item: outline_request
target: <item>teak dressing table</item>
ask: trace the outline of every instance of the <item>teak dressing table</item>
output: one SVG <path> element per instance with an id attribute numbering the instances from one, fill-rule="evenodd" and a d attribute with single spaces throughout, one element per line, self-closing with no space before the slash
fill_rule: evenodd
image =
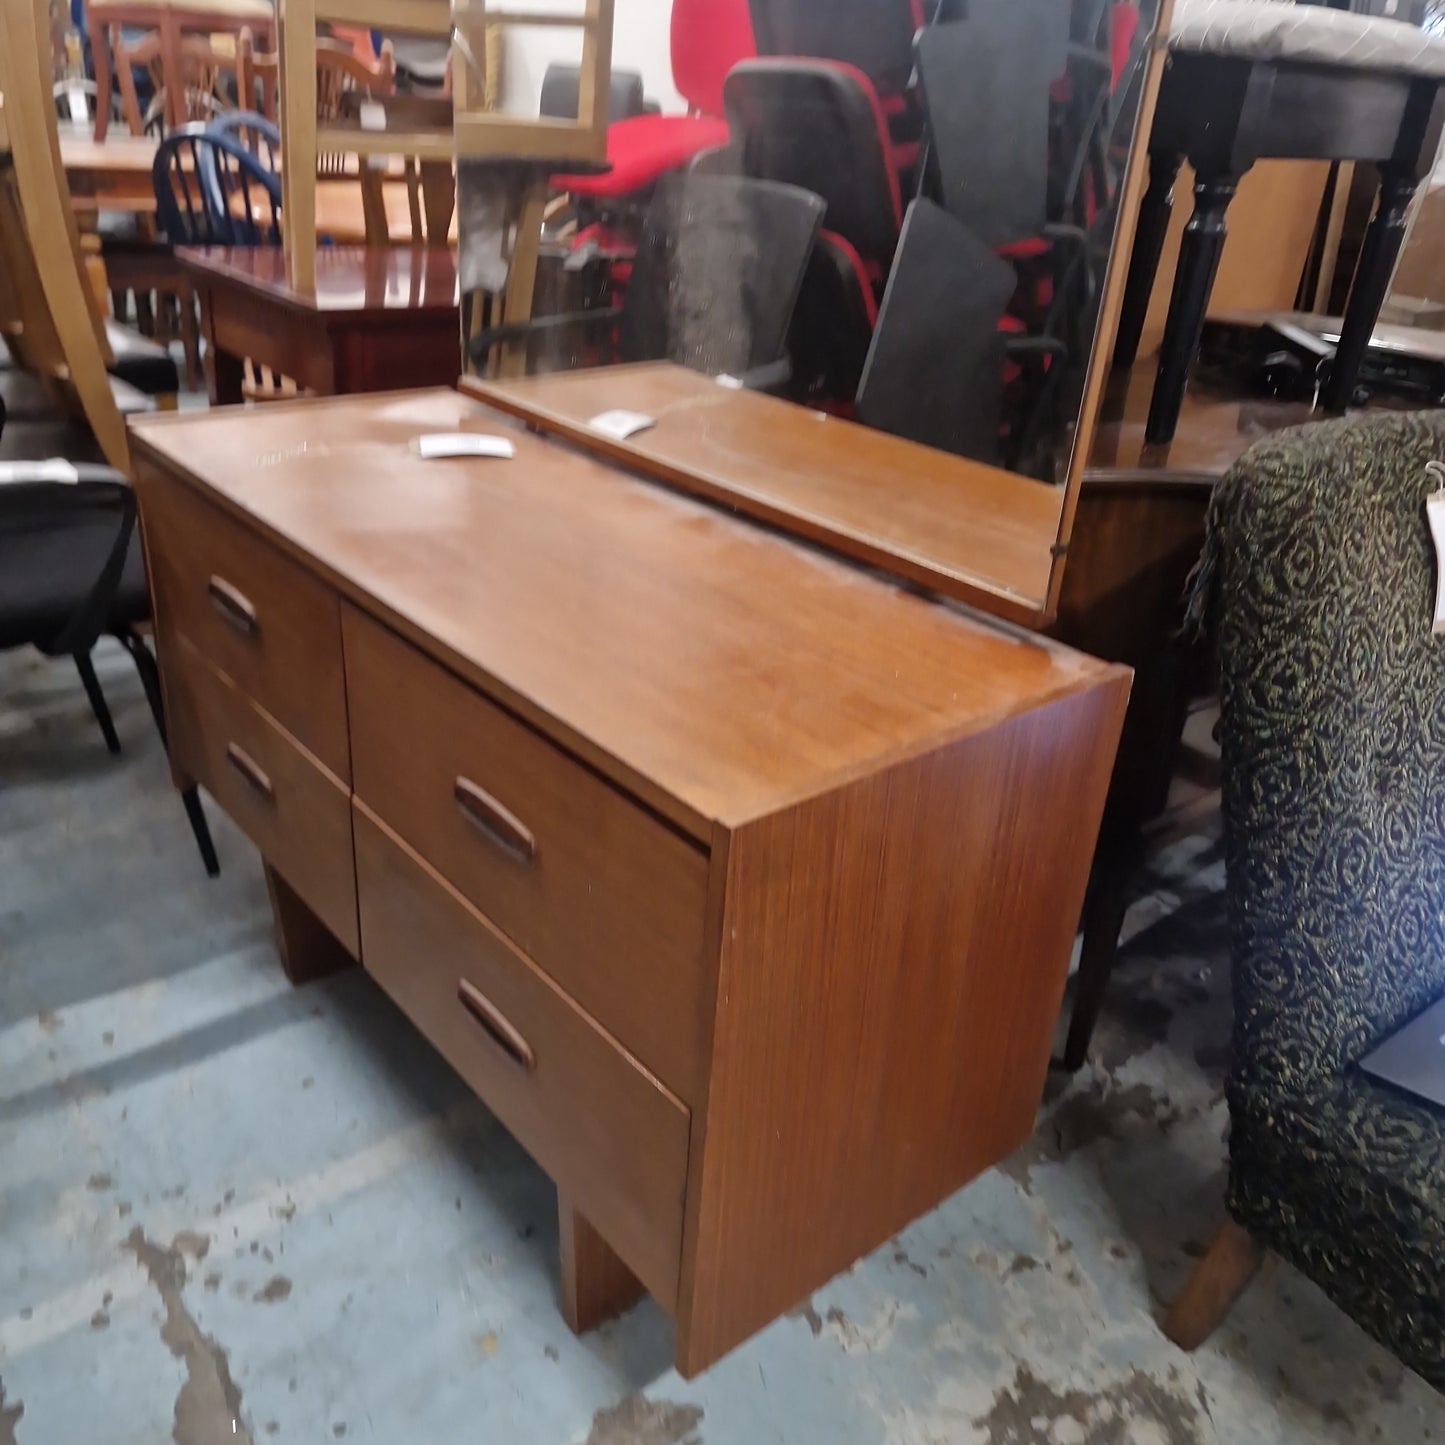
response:
<path id="1" fill-rule="evenodd" d="M 693 1375 L 1010 1151 L 1031 1132 L 1129 685 L 1128 671 L 922 596 L 548 439 L 456 392 L 434 390 L 145 419 L 134 424 L 134 450 L 177 780 L 202 784 L 263 852 L 285 965 L 297 981 L 358 958 L 558 1183 L 563 1313 L 582 1330 L 647 1290 L 677 1322 L 677 1367 Z M 510 435 L 516 460 L 422 461 L 408 445 L 418 433 L 459 430 Z"/>

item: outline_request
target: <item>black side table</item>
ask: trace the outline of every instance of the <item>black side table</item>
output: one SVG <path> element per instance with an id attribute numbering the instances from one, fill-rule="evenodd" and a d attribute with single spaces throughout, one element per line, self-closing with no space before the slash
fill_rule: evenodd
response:
<path id="1" fill-rule="evenodd" d="M 1255 60 L 1238 56 L 1178 51 L 1169 56 L 1150 140 L 1150 181 L 1142 204 L 1121 313 L 1114 363 L 1127 367 L 1135 359 L 1170 218 L 1173 186 L 1185 157 L 1195 171 L 1195 209 L 1184 233 L 1146 432 L 1147 443 L 1164 444 L 1173 439 L 1226 236 L 1225 214 L 1242 177 L 1259 158 L 1376 162 L 1380 169 L 1379 201 L 1363 246 L 1337 351 L 1321 396 L 1323 407 L 1338 414 L 1348 406 L 1404 238 L 1408 209 L 1418 184 L 1434 163 L 1445 118 L 1442 77 L 1290 60 Z"/>

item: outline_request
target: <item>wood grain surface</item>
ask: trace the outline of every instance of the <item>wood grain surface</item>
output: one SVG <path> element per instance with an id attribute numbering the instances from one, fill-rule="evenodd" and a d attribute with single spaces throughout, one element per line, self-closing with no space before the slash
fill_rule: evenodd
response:
<path id="1" fill-rule="evenodd" d="M 350 779 L 350 769 L 339 608 L 335 594 L 298 565 L 186 488 L 142 466 L 136 481 L 160 632 L 185 638 L 344 783 Z"/>
<path id="2" fill-rule="evenodd" d="M 670 827 L 350 606 L 342 618 L 357 796 L 686 1101 L 692 1098 L 700 1059 L 702 951 L 708 869 L 705 854 Z M 508 839 L 458 803 L 454 790 L 461 780 L 491 799 L 531 840 L 530 856 L 520 858 Z"/>
<path id="3" fill-rule="evenodd" d="M 828 548 L 1019 623 L 1041 620 L 1063 501 L 1063 490 L 948 454 L 760 393 L 720 386 L 710 377 L 668 362 L 602 368 L 501 382 L 465 378 L 462 389 L 586 448 L 690 493 L 718 501 Z M 589 419 L 612 408 L 634 411 L 655 419 L 656 425 L 620 442 L 590 428 Z"/>
<path id="4" fill-rule="evenodd" d="M 729 841 L 712 1070 L 690 1188 L 679 1318 L 678 1367 L 686 1375 L 705 1366 L 1022 1143 L 1032 1130 L 1127 692 L 1122 671 L 1106 684 L 739 830 Z"/>
<path id="5" fill-rule="evenodd" d="M 136 447 L 149 461 L 205 487 L 206 496 L 306 563 L 321 579 L 710 847 L 714 822 L 736 826 L 1097 683 L 1109 669 L 1068 649 L 906 593 L 702 504 L 590 461 L 455 393 L 436 391 L 267 406 L 263 425 L 251 411 L 144 420 L 133 426 Z M 420 432 L 504 433 L 516 446 L 515 460 L 423 461 L 409 445 Z"/>

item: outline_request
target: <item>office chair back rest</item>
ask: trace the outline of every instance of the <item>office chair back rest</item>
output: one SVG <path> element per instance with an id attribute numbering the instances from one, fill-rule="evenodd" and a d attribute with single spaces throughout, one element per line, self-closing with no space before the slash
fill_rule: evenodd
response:
<path id="1" fill-rule="evenodd" d="M 1445 455 L 1445 414 L 1377 414 L 1299 428 L 1256 443 L 1221 481 L 1210 504 L 1208 540 L 1194 595 L 1216 627 L 1221 673 L 1223 803 L 1235 1015 L 1233 1096 L 1299 1097 L 1332 1080 L 1381 1038 L 1445 992 L 1445 641 L 1431 631 L 1437 580 L 1424 502 L 1441 484 L 1425 467 Z"/>
<path id="2" fill-rule="evenodd" d="M 741 147 L 743 171 L 751 177 L 790 184 L 816 193 L 826 203 L 828 228 L 853 244 L 880 284 L 890 262 L 902 221 L 900 182 L 891 155 L 887 123 L 873 87 L 864 73 L 849 65 L 829 61 L 760 59 L 741 63 L 729 74 L 724 89 L 727 117 L 734 140 Z"/>
<path id="3" fill-rule="evenodd" d="M 136 515 L 134 493 L 121 475 L 107 467 L 77 465 L 77 481 L 0 481 L 0 649 L 31 644 L 51 654 L 88 653 L 103 631 L 123 573 Z M 60 530 L 93 540 L 94 583 L 66 615 L 55 615 L 55 578 L 47 573 L 56 559 L 35 543 Z M 80 528 L 88 518 L 95 528 Z"/>
<path id="4" fill-rule="evenodd" d="M 720 118 L 724 113 L 723 82 L 734 65 L 757 55 L 748 0 L 673 0 L 670 27 L 671 65 L 674 84 L 692 112 Z"/>
<path id="5" fill-rule="evenodd" d="M 1047 218 L 1051 86 L 1066 64 L 1069 13 L 1060 0 L 972 0 L 967 19 L 920 30 L 916 50 L 939 198 L 946 209 L 989 246 L 1000 246 L 1041 235 Z"/>
<path id="6" fill-rule="evenodd" d="M 879 94 L 892 97 L 905 91 L 912 71 L 914 37 L 928 17 L 922 0 L 813 0 L 750 0 L 751 19 L 759 57 L 807 57 L 837 61 L 856 67 L 869 77 Z"/>
<path id="7" fill-rule="evenodd" d="M 794 187 L 733 177 L 671 175 L 660 183 L 646 215 L 629 285 L 619 336 L 619 358 L 624 361 L 667 359 L 695 370 L 738 376 L 782 359 L 791 316 L 824 208 L 818 197 Z"/>
<path id="8" fill-rule="evenodd" d="M 998 326 L 1018 281 L 1014 269 L 974 235 L 969 227 L 932 202 L 921 198 L 910 205 L 857 394 L 857 417 L 864 424 L 934 448 L 990 464 L 999 460 L 1004 393 L 1004 352 Z"/>

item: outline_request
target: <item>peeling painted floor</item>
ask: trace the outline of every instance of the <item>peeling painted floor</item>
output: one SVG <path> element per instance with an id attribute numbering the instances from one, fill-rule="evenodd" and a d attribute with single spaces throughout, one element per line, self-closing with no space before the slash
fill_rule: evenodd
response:
<path id="1" fill-rule="evenodd" d="M 552 1187 L 360 971 L 293 992 L 273 959 L 260 869 L 245 842 L 212 811 L 224 876 L 205 880 L 128 660 L 107 650 L 100 669 L 126 750 L 119 760 L 106 755 L 70 665 L 0 656 L 0 1445 L 253 1445 L 347 1441 L 572 1445 L 1027 1445 L 1445 1441 L 1445 1400 L 1401 1368 L 1288 1267 L 1266 1268 L 1215 1340 L 1191 1358 L 1165 1342 L 1154 1321 L 1220 1218 L 1228 1008 L 1217 813 L 1210 793 L 1186 782 L 1137 907 L 1091 1069 L 1052 1088 L 1028 1146 L 690 1385 L 671 1372 L 672 1326 L 650 1303 L 582 1341 L 568 1334 L 554 1307 L 556 1230 Z"/>

